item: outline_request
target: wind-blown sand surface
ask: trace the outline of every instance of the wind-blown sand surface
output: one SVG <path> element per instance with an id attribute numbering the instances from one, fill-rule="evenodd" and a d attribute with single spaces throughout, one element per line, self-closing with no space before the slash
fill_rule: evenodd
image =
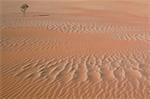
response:
<path id="1" fill-rule="evenodd" d="M 0 44 L 1 60 L 0 68 L 1 74 L 0 79 L 0 98 L 5 99 L 150 99 L 150 17 L 148 12 L 149 10 L 149 0 L 74 0 L 33 0 L 26 1 L 30 6 L 25 17 L 22 16 L 18 8 L 22 1 L 15 1 L 7 0 L 2 2 L 1 0 L 3 12 L 0 13 L 1 17 L 0 24 L 1 33 Z"/>

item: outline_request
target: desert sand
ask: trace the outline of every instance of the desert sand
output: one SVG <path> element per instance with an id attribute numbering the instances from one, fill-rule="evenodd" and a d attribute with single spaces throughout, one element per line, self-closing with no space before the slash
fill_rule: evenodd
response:
<path id="1" fill-rule="evenodd" d="M 0 25 L 1 34 L 0 43 L 0 51 L 1 55 L 0 62 L 0 98 L 3 99 L 150 99 L 150 12 L 149 14 L 150 6 L 150 0 L 28 0 L 24 1 L 18 0 L 1 0 Z M 30 6 L 25 16 L 22 15 L 19 8 L 22 3 L 26 3 Z"/>

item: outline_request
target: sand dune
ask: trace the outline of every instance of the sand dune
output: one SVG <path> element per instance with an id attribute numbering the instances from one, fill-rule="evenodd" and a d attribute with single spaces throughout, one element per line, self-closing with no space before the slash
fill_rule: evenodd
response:
<path id="1" fill-rule="evenodd" d="M 22 2 L 18 0 L 11 1 L 9 0 L 1 1 L 3 5 L 1 5 L 5 12 L 1 12 L 0 29 L 1 33 L 0 44 L 1 59 L 0 64 L 0 69 L 1 73 L 0 78 L 0 98 L 5 99 L 150 99 L 150 32 L 149 7 L 148 0 L 87 0 L 46 0 L 42 1 L 38 0 L 33 0 L 25 1 L 31 6 L 24 18 L 19 11 L 18 7 Z"/>
<path id="2" fill-rule="evenodd" d="M 70 98 L 79 99 L 87 99 L 85 98 L 94 99 L 105 99 L 109 98 L 120 99 L 136 98 L 145 99 L 149 98 L 150 74 L 150 58 L 149 45 L 148 40 L 140 40 L 136 39 L 135 42 L 133 39 L 129 40 L 117 40 L 111 38 L 112 35 L 92 33 L 73 33 L 53 32 L 46 29 L 28 28 L 20 28 L 11 28 L 5 29 L 1 32 L 3 33 L 1 41 L 2 60 L 1 69 L 2 79 L 3 79 L 1 88 L 2 92 L 1 93 L 4 98 L 36 98 L 43 99 L 51 98 L 66 99 Z"/>
<path id="3" fill-rule="evenodd" d="M 35 97 L 38 98 L 64 98 L 62 99 L 71 98 L 92 98 L 96 99 L 101 97 L 105 99 L 113 97 L 118 99 L 127 98 L 138 98 L 143 99 L 141 98 L 147 99 L 149 96 L 149 88 L 150 84 L 149 82 L 150 72 L 149 63 L 150 57 L 142 53 L 143 56 L 135 54 L 136 55 L 127 56 L 119 54 L 113 55 L 112 56 L 106 55 L 98 56 L 94 55 L 86 56 L 77 56 L 63 57 L 41 58 L 36 60 L 32 58 L 31 60 L 27 58 L 23 60 L 17 64 L 10 66 L 12 64 L 3 65 L 2 70 L 3 78 L 2 89 L 2 95 L 6 98 L 22 98 L 20 97 L 31 98 Z"/>

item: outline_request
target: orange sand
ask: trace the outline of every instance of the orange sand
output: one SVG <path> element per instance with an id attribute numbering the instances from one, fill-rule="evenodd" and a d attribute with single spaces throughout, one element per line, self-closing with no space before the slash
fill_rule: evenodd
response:
<path id="1" fill-rule="evenodd" d="M 1 33 L 0 44 L 1 59 L 0 64 L 1 75 L 0 78 L 0 98 L 5 99 L 150 99 L 150 19 L 148 11 L 150 10 L 149 0 L 32 0 L 26 1 L 30 6 L 25 17 L 23 17 L 19 11 L 18 5 L 20 5 L 23 1 L 15 0 L 6 0 L 4 1 L 0 0 L 2 8 L 0 24 Z"/>

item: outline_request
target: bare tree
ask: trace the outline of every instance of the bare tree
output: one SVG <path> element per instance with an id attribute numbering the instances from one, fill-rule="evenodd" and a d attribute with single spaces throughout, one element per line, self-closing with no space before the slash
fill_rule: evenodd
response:
<path id="1" fill-rule="evenodd" d="M 27 8 L 28 10 L 29 5 L 25 3 L 26 4 L 24 4 L 20 7 L 21 9 L 22 14 L 23 12 L 23 16 L 25 16 L 26 12 Z"/>

